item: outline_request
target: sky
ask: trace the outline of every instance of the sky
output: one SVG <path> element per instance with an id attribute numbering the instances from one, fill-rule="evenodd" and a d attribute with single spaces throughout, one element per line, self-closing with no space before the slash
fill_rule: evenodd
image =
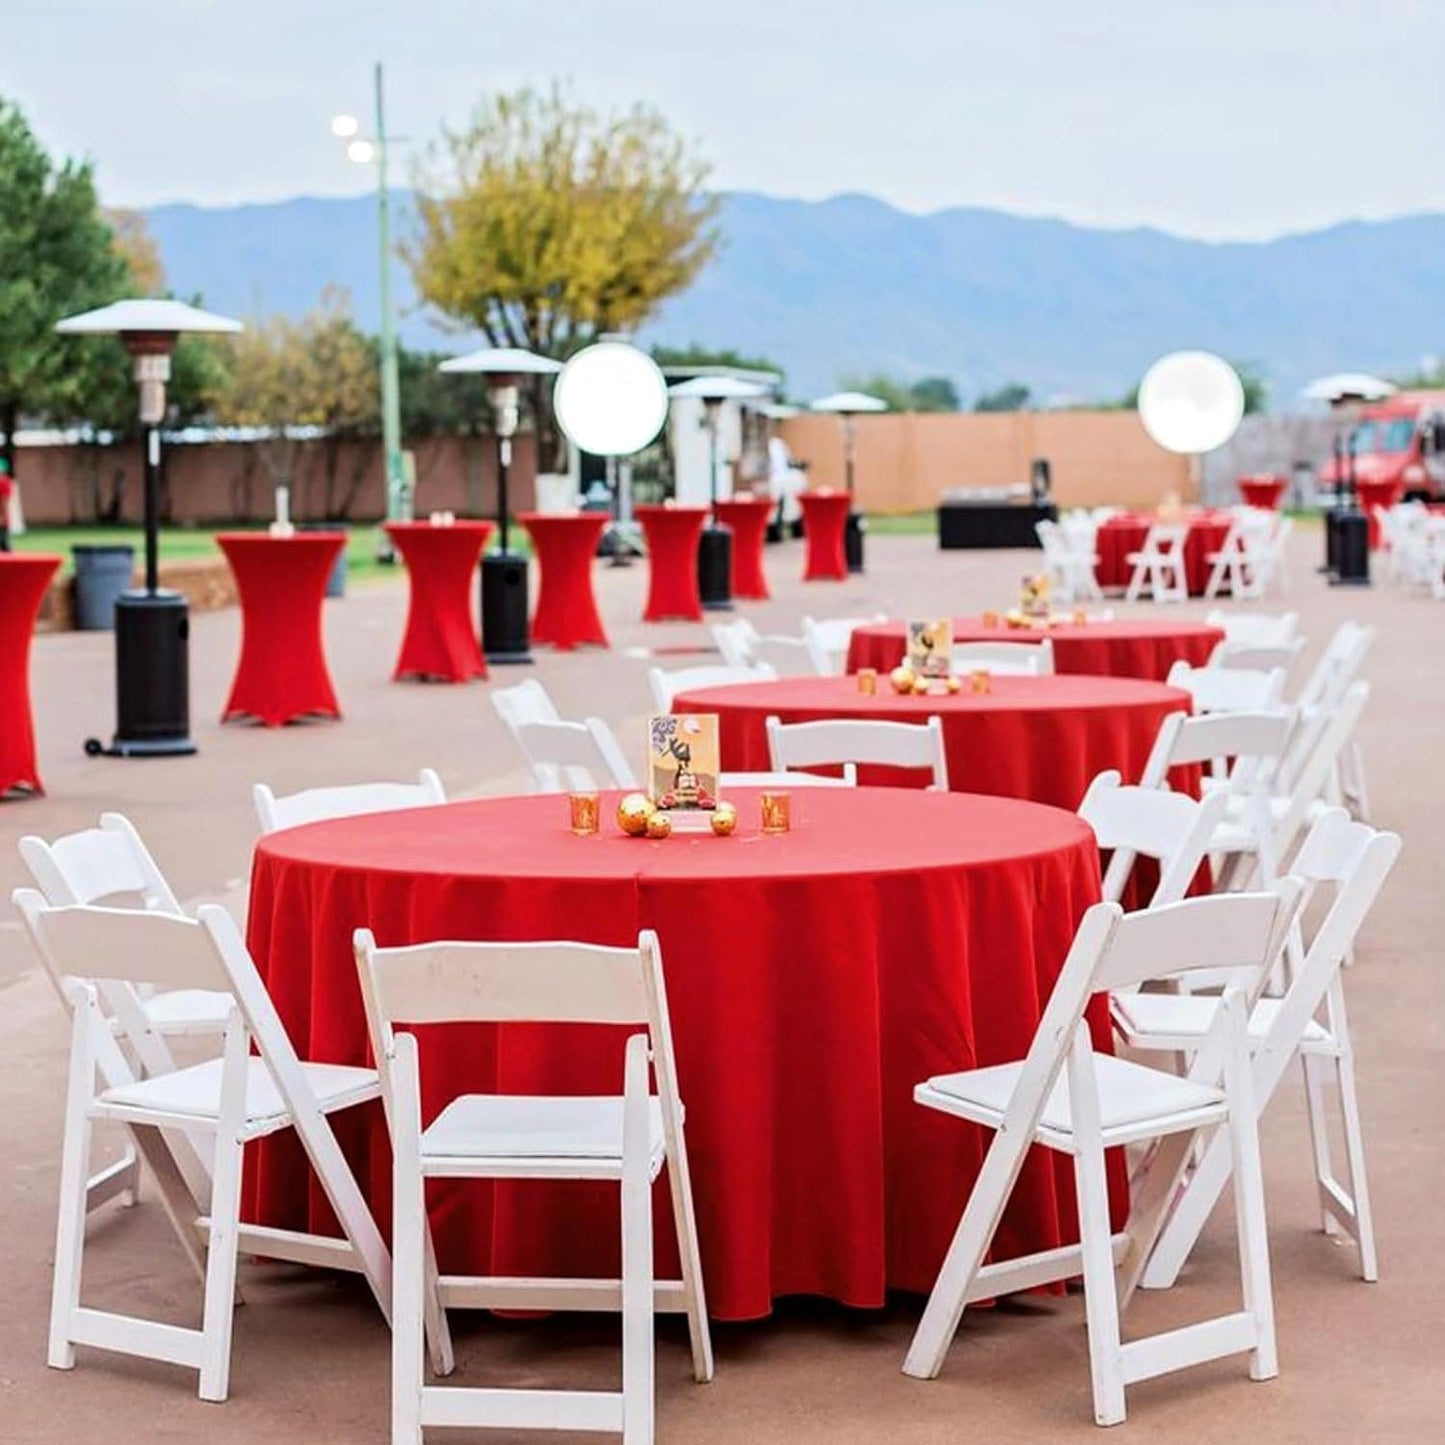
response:
<path id="1" fill-rule="evenodd" d="M 604 109 L 645 101 L 655 106 L 711 160 L 714 186 L 811 199 L 863 191 L 915 212 L 976 205 L 1112 228 L 1147 225 L 1206 239 L 1261 239 L 1349 220 L 1445 210 L 1445 0 L 744 0 L 702 5 L 680 0 L 411 0 L 410 4 L 322 0 L 7 0 L 0 94 L 19 103 L 51 149 L 92 158 L 107 203 L 142 206 L 177 200 L 215 205 L 363 191 L 374 181 L 346 159 L 327 127 L 334 112 L 369 110 L 372 63 L 385 61 L 389 129 L 424 142 L 464 118 L 482 93 L 563 79 L 579 99 Z"/>

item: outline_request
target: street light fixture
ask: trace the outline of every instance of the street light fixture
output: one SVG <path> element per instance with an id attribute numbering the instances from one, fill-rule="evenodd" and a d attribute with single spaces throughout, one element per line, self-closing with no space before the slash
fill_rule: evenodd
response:
<path id="1" fill-rule="evenodd" d="M 851 500 L 854 496 L 854 480 L 856 453 L 856 416 L 861 413 L 875 413 L 887 411 L 887 404 L 883 399 L 856 391 L 844 391 L 813 401 L 810 408 L 815 412 L 836 414 L 842 417 L 846 489 Z M 864 520 L 856 508 L 851 504 L 845 534 L 845 551 L 849 573 L 861 574 L 864 570 L 863 553 Z"/>
<path id="2" fill-rule="evenodd" d="M 494 416 L 498 448 L 498 515 L 500 535 L 499 550 L 484 557 L 481 564 L 481 599 L 482 635 L 488 661 L 501 664 L 530 663 L 528 561 L 525 555 L 510 550 L 509 474 L 512 458 L 512 442 L 520 421 L 519 379 L 525 375 L 560 373 L 563 367 L 552 359 L 518 348 L 487 348 L 440 363 L 441 372 L 485 375 Z"/>
<path id="3" fill-rule="evenodd" d="M 243 323 L 172 300 L 126 300 L 60 321 L 55 330 L 65 334 L 116 334 L 134 361 L 134 376 L 138 385 L 144 468 L 145 588 L 123 591 L 115 606 L 117 729 L 109 753 L 116 756 L 184 755 L 197 751 L 189 729 L 188 608 L 182 593 L 158 587 L 158 540 L 160 425 L 164 418 L 171 356 L 180 333 L 237 333 Z M 107 751 L 98 739 L 89 739 L 85 750 L 93 756 Z"/>

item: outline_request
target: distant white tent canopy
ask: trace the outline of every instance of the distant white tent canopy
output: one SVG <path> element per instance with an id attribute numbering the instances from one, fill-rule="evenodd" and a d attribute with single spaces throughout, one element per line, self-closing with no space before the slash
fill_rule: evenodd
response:
<path id="1" fill-rule="evenodd" d="M 1319 378 L 1306 386 L 1301 394 L 1304 399 L 1338 405 L 1350 402 L 1368 402 L 1382 400 L 1395 394 L 1399 388 L 1387 380 L 1365 373 L 1338 373 Z"/>
<path id="2" fill-rule="evenodd" d="M 117 334 L 136 333 L 163 334 L 189 332 L 210 333 L 236 333 L 245 329 L 240 321 L 206 311 L 172 299 L 128 299 L 115 302 L 100 308 L 66 318 L 55 325 L 56 332 L 70 334 Z"/>
<path id="3" fill-rule="evenodd" d="M 485 348 L 443 361 L 438 368 L 441 372 L 499 375 L 504 376 L 513 375 L 561 373 L 562 363 L 522 348 L 494 348 Z"/>
<path id="4" fill-rule="evenodd" d="M 880 398 L 856 391 L 845 391 L 828 395 L 812 402 L 810 409 L 815 412 L 834 413 L 848 415 L 869 412 L 882 412 L 888 410 L 888 403 Z"/>

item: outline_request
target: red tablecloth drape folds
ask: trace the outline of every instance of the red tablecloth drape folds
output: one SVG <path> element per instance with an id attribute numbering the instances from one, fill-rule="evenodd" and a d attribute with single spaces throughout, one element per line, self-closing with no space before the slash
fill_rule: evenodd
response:
<path id="1" fill-rule="evenodd" d="M 59 555 L 0 553 L 0 796 L 17 787 L 41 793 L 43 789 L 37 764 L 29 679 L 29 657 L 36 619 L 48 588 L 63 559 Z"/>
<path id="2" fill-rule="evenodd" d="M 473 617 L 474 578 L 481 553 L 495 527 L 488 521 L 459 521 L 439 526 L 427 522 L 387 523 L 385 528 L 407 565 L 410 591 L 406 628 L 394 672 L 395 679 L 413 676 L 459 683 L 488 675 Z"/>
<path id="3" fill-rule="evenodd" d="M 1267 474 L 1239 477 L 1237 485 L 1242 501 L 1249 506 L 1267 510 L 1279 510 L 1288 485 L 1288 478 Z"/>
<path id="4" fill-rule="evenodd" d="M 493 799 L 309 826 L 272 835 L 257 847 L 249 914 L 249 943 L 302 1057 L 361 1065 L 369 1055 L 350 937 L 364 923 L 384 946 L 438 939 L 541 940 L 566 937 L 621 947 L 650 927 L 661 939 L 711 1313 L 724 1320 L 764 1317 L 778 1297 L 806 1292 L 871 1309 L 892 1289 L 929 1289 L 987 1146 L 985 1133 L 916 1107 L 911 1090 L 928 1075 L 1023 1057 L 1080 915 L 1099 895 L 1098 855 L 1088 827 L 1062 812 L 994 799 L 883 790 L 817 790 L 796 802 L 792 833 L 761 837 L 756 793 L 739 793 L 741 824 L 733 838 L 678 834 L 664 842 L 568 834 L 564 800 L 553 797 Z M 592 1277 L 618 1270 L 617 1189 L 589 1183 L 465 1183 L 435 1185 L 428 1196 L 442 1271 Z M 431 1025 L 420 1030 L 425 1111 L 462 1091 L 615 1093 L 620 1087 L 623 1028 L 570 1025 Z M 1069 1161 L 1037 1150 L 1027 1163 L 996 1244 L 1002 1254 L 1057 1245 L 1075 1237 Z M 251 1151 L 247 1212 L 266 1222 L 328 1226 L 328 1210 L 288 1139 Z M 385 1230 L 389 1227 L 389 1153 L 379 1108 L 337 1122 L 342 1141 Z M 664 1181 L 658 1181 L 658 1269 L 677 1268 Z M 1126 1207 L 1123 1172 L 1113 1174 L 1115 1217 Z M 1092 1019 L 1101 1048 L 1109 1045 L 1103 1010 Z"/>
<path id="5" fill-rule="evenodd" d="M 273 537 L 263 532 L 221 533 L 215 537 L 235 576 L 242 613 L 242 639 L 236 671 L 221 721 L 247 715 L 269 726 L 279 726 L 305 716 L 342 716 L 325 658 L 322 621 L 325 589 L 336 559 L 346 542 L 345 533 L 339 532 L 298 532 L 288 537 Z"/>
<path id="6" fill-rule="evenodd" d="M 736 495 L 715 505 L 719 520 L 732 530 L 731 563 L 731 594 L 737 600 L 768 600 L 771 596 L 766 577 L 764 562 L 767 525 L 774 510 L 774 503 L 766 497 Z"/>
<path id="7" fill-rule="evenodd" d="M 635 508 L 635 516 L 644 530 L 649 560 L 649 587 L 643 615 L 643 621 L 681 620 L 700 621 L 703 617 L 698 576 L 698 545 L 710 509 L 698 506 L 644 505 Z"/>
<path id="8" fill-rule="evenodd" d="M 1002 626 L 986 627 L 978 617 L 954 619 L 953 636 L 956 643 L 987 642 L 1036 642 L 1045 637 L 1052 639 L 1056 672 L 1063 674 L 1120 677 L 1163 682 L 1175 660 L 1181 660 L 1202 667 L 1224 635 L 1222 630 L 1204 623 L 1161 617 L 1096 622 L 1058 622 L 1044 630 L 1012 630 Z M 900 621 L 864 625 L 853 632 L 846 669 L 851 673 L 868 666 L 884 673 L 899 665 L 905 651 L 906 624 Z"/>
<path id="9" fill-rule="evenodd" d="M 805 558 L 804 581 L 829 580 L 846 580 L 848 576 L 845 543 L 845 532 L 852 499 L 845 491 L 817 490 L 800 493 L 799 500 L 803 515 L 805 540 Z"/>
<path id="10" fill-rule="evenodd" d="M 1127 586 L 1133 573 L 1127 558 L 1142 549 L 1150 526 L 1161 519 L 1142 514 L 1120 514 L 1101 524 L 1096 533 L 1096 577 L 1101 587 L 1122 588 Z M 1211 568 L 1208 556 L 1218 552 L 1227 535 L 1231 518 L 1225 513 L 1201 512 L 1186 515 L 1182 520 L 1189 526 L 1184 548 L 1186 576 L 1190 595 L 1201 596 L 1207 584 Z"/>
<path id="11" fill-rule="evenodd" d="M 531 624 L 531 640 L 535 645 L 549 644 L 561 650 L 587 645 L 608 646 L 608 640 L 595 597 L 592 571 L 600 536 L 609 519 L 607 512 L 577 512 L 553 514 L 523 513 L 518 518 L 532 539 L 540 574 L 536 605 Z"/>

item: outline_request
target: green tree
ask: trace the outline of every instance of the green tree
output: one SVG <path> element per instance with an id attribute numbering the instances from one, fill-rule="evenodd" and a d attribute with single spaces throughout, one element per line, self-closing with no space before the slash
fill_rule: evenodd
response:
<path id="1" fill-rule="evenodd" d="M 927 377 L 914 382 L 909 389 L 910 409 L 917 412 L 958 412 L 961 404 L 957 388 L 951 379 L 946 377 Z"/>
<path id="2" fill-rule="evenodd" d="M 981 394 L 974 403 L 974 412 L 979 413 L 1006 413 L 1022 411 L 1027 409 L 1031 399 L 1031 389 L 1022 383 L 1010 382 L 993 391 Z"/>
<path id="3" fill-rule="evenodd" d="M 780 378 L 780 385 L 785 376 L 785 369 L 768 358 L 747 356 L 732 348 L 708 347 L 695 342 L 685 346 L 653 345 L 650 353 L 659 366 L 729 367 L 744 370 L 772 372 Z"/>
<path id="4" fill-rule="evenodd" d="M 889 412 L 908 412 L 911 408 L 911 400 L 908 385 L 898 380 L 880 373 L 869 375 L 851 373 L 839 377 L 839 385 L 842 390 L 861 392 L 875 397 L 884 402 Z"/>
<path id="5" fill-rule="evenodd" d="M 1244 415 L 1266 411 L 1269 401 L 1269 384 L 1258 364 L 1249 362 L 1231 361 L 1231 365 L 1239 376 L 1244 394 Z M 1139 388 L 1137 383 L 1117 402 L 1117 409 L 1128 410 L 1137 409 Z"/>

